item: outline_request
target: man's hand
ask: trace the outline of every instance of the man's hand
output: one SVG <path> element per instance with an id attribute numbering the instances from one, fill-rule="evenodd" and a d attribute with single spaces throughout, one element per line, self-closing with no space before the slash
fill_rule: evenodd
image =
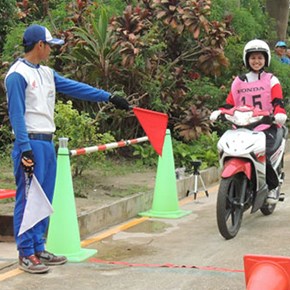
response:
<path id="1" fill-rule="evenodd" d="M 123 98 L 116 95 L 112 95 L 111 97 L 110 95 L 109 101 L 114 104 L 117 109 L 128 110 L 129 110 L 129 104 L 126 99 Z"/>
<path id="2" fill-rule="evenodd" d="M 34 158 L 32 150 L 30 150 L 22 153 L 21 163 L 24 170 L 28 175 L 30 178 L 33 174 L 34 170 Z"/>

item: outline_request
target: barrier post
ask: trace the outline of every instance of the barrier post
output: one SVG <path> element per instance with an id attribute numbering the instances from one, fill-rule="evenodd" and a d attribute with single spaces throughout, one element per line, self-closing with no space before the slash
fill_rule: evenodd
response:
<path id="1" fill-rule="evenodd" d="M 57 164 L 56 181 L 53 201 L 52 204 L 54 211 L 50 218 L 46 247 L 48 251 L 52 252 L 57 255 L 63 255 L 67 257 L 68 261 L 73 262 L 81 262 L 96 254 L 97 251 L 93 249 L 82 249 L 81 247 L 79 229 L 73 187 L 70 164 L 69 151 L 67 147 L 68 138 L 60 138 L 57 160 Z"/>
<path id="2" fill-rule="evenodd" d="M 159 156 L 158 162 L 156 179 L 153 200 L 152 206 L 151 210 L 144 212 L 139 213 L 139 215 L 144 216 L 166 218 L 179 218 L 186 215 L 191 213 L 191 211 L 180 210 L 178 203 L 178 197 L 176 180 L 175 169 L 172 146 L 170 131 L 167 128 L 163 147 L 162 156 Z"/>

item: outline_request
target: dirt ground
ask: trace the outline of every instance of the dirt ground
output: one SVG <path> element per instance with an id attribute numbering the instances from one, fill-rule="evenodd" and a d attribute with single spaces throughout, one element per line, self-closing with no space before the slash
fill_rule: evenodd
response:
<path id="1" fill-rule="evenodd" d="M 156 173 L 154 170 L 146 170 L 141 172 L 135 172 L 117 176 L 103 175 L 99 175 L 95 173 L 87 173 L 86 178 L 81 181 L 84 184 L 80 184 L 80 180 L 74 180 L 74 189 L 77 212 L 87 211 L 116 201 L 126 196 L 140 192 L 145 192 L 154 190 Z M 8 200 L 0 200 L 0 215 L 13 215 L 14 202 L 13 198 Z"/>
<path id="2" fill-rule="evenodd" d="M 95 180 L 94 187 L 82 193 L 86 196 L 82 197 L 76 197 L 76 205 L 78 213 L 82 211 L 89 210 L 104 205 L 109 204 L 115 201 L 130 195 L 141 192 L 145 192 L 154 190 L 155 182 L 156 172 L 152 170 L 147 170 L 149 171 L 129 173 L 125 175 L 117 176 L 95 176 Z M 78 194 L 75 192 L 76 196 Z"/>

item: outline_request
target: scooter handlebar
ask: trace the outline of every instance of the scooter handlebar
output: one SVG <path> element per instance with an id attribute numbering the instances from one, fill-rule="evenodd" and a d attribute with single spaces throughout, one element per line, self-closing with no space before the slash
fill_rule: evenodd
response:
<path id="1" fill-rule="evenodd" d="M 225 109 L 225 108 L 220 109 L 221 112 L 217 119 L 218 120 L 225 122 L 229 122 L 233 124 L 237 127 L 245 127 L 251 129 L 261 124 L 271 125 L 274 123 L 275 119 L 273 114 L 272 114 L 267 111 L 263 111 L 257 108 L 253 107 L 246 106 L 243 106 L 239 107 L 234 107 L 229 109 Z"/>

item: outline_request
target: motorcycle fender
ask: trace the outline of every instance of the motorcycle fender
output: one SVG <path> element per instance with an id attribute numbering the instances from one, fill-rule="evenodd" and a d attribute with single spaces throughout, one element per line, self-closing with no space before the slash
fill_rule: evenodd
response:
<path id="1" fill-rule="evenodd" d="M 232 158 L 228 160 L 227 160 L 224 165 L 221 176 L 224 178 L 226 178 L 234 175 L 239 172 L 244 172 L 249 180 L 251 179 L 251 163 L 247 160 L 236 158 Z"/>

